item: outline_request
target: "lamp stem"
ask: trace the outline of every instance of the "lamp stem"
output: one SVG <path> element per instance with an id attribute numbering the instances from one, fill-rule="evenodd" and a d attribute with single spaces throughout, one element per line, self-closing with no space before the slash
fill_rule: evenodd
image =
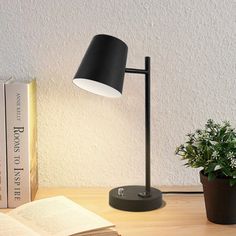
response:
<path id="1" fill-rule="evenodd" d="M 146 166 L 146 193 L 147 195 L 150 194 L 151 176 L 150 161 L 151 145 L 151 141 L 150 122 L 151 104 L 150 99 L 150 90 L 151 86 L 150 75 L 150 68 L 151 70 L 150 63 L 150 57 L 145 57 L 145 71 L 146 69 L 147 73 L 145 73 L 145 146 L 146 158 L 145 162 Z"/>
<path id="2" fill-rule="evenodd" d="M 150 92 L 151 84 L 150 73 L 151 75 L 150 57 L 145 57 L 145 69 L 126 68 L 125 71 L 126 73 L 143 74 L 145 75 L 145 192 L 139 194 L 140 196 L 145 197 L 149 197 L 151 193 L 151 172 L 150 163 L 151 143 L 150 120 L 150 115 L 151 111 L 150 106 L 151 102 L 150 101 Z"/>

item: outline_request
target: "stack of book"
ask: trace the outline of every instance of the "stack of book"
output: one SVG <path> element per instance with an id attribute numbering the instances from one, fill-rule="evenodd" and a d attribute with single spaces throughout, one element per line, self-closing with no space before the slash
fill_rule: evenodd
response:
<path id="1" fill-rule="evenodd" d="M 26 80 L 18 80 L 11 78 L 9 79 L 0 79 L 0 208 L 14 208 L 31 201 L 35 196 L 38 186 L 37 159 L 37 152 L 36 148 L 37 140 L 36 111 L 36 79 Z"/>

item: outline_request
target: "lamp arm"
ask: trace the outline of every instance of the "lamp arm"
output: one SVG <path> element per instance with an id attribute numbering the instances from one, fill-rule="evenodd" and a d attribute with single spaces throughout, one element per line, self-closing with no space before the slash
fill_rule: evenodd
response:
<path id="1" fill-rule="evenodd" d="M 145 57 L 145 69 L 141 69 L 127 68 L 125 70 L 126 73 L 143 74 L 145 75 L 145 185 L 145 192 L 138 194 L 142 197 L 150 197 L 151 187 L 151 172 L 150 163 L 151 143 L 151 139 L 150 122 L 150 118 L 151 108 L 150 103 L 151 105 L 150 98 L 151 98 L 150 93 L 151 86 L 150 75 L 150 68 L 151 70 L 150 63 L 150 57 Z"/>
<path id="2" fill-rule="evenodd" d="M 125 68 L 125 73 L 141 74 L 146 74 L 149 72 L 145 69 L 141 69 L 131 68 Z"/>

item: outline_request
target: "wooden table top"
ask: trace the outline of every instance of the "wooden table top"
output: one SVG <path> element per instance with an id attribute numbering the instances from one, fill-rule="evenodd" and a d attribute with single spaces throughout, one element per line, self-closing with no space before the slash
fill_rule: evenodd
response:
<path id="1" fill-rule="evenodd" d="M 69 198 L 84 207 L 96 213 L 114 223 L 118 232 L 123 236 L 179 236 L 177 235 L 186 236 L 203 236 L 207 235 L 211 236 L 236 236 L 236 225 L 219 225 L 209 222 L 206 217 L 203 195 L 164 195 L 163 197 L 166 204 L 163 208 L 157 210 L 146 212 L 129 212 L 117 210 L 110 207 L 108 203 L 108 196 L 109 188 L 39 188 L 36 199 L 40 199 L 52 196 L 63 195 Z M 199 190 L 199 187 L 180 188 L 176 187 L 172 188 L 161 188 L 161 190 Z M 9 209 L 1 210 L 2 212 L 6 212 Z"/>

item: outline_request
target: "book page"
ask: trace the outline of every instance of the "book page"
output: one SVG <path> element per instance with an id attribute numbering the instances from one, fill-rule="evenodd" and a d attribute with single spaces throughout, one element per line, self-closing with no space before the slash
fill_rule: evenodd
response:
<path id="1" fill-rule="evenodd" d="M 71 236 L 120 236 L 114 229 L 110 228 L 106 229 L 97 231 L 95 230 L 96 231 L 91 231 L 83 233 L 75 234 Z"/>
<path id="2" fill-rule="evenodd" d="M 66 236 L 87 231 L 109 227 L 113 226 L 113 224 L 92 212 L 80 206 L 67 198 L 62 196 L 58 196 L 40 200 L 25 204 L 11 211 L 9 215 L 13 217 L 42 235 Z"/>
<path id="3" fill-rule="evenodd" d="M 33 231 L 22 224 L 13 218 L 6 214 L 0 213 L 0 236 L 36 236 L 40 236 L 39 234 Z"/>

